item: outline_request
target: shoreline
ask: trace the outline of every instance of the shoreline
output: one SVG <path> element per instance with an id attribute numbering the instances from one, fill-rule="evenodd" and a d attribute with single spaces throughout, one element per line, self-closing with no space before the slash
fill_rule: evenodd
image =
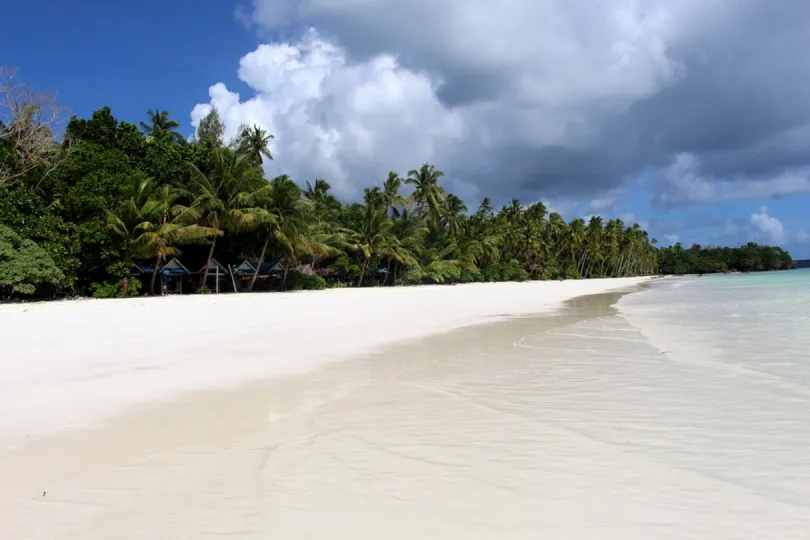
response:
<path id="1" fill-rule="evenodd" d="M 344 289 L 298 293 L 172 297 L 156 303 L 144 298 L 91 302 L 64 302 L 0 307 L 0 321 L 9 334 L 0 357 L 0 408 L 16 412 L 0 421 L 0 444 L 25 437 L 94 426 L 114 415 L 155 402 L 172 401 L 194 391 L 234 387 L 256 380 L 312 371 L 329 363 L 378 351 L 382 348 L 461 328 L 511 317 L 554 312 L 572 298 L 634 287 L 650 278 L 621 278 L 597 280 L 456 285 L 444 287 L 423 287 Z"/>

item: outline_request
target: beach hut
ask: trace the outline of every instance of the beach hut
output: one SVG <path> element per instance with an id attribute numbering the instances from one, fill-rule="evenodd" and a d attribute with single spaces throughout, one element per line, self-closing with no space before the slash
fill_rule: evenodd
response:
<path id="1" fill-rule="evenodd" d="M 189 270 L 176 258 L 172 258 L 163 265 L 159 271 L 161 278 L 161 292 L 164 294 L 182 294 L 183 290 L 183 283 L 185 278 L 190 275 Z"/>
<path id="2" fill-rule="evenodd" d="M 250 282 L 256 272 L 256 262 L 245 259 L 238 265 L 232 268 L 234 276 L 238 279 L 237 286 L 238 290 L 243 290 L 248 288 Z M 267 280 L 270 278 L 277 278 L 281 276 L 283 272 L 283 267 L 280 261 L 265 261 L 259 266 L 259 271 L 257 276 L 257 280 Z"/>
<path id="3" fill-rule="evenodd" d="M 196 273 L 199 274 L 205 271 L 206 275 L 203 283 L 208 284 L 212 279 L 214 282 L 214 289 L 216 293 L 219 293 L 221 288 L 221 282 L 223 281 L 227 282 L 229 276 L 233 278 L 229 271 L 215 259 L 213 257 L 207 267 L 202 268 Z M 234 290 L 236 290 L 236 286 L 234 281 Z"/>
<path id="4" fill-rule="evenodd" d="M 133 262 L 131 266 L 130 275 L 132 277 L 139 277 L 147 273 L 144 268 L 144 265 Z"/>

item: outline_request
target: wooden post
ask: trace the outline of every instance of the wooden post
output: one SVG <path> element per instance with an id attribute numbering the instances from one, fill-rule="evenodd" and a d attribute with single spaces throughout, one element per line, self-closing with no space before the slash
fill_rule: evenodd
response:
<path id="1" fill-rule="evenodd" d="M 231 278 L 234 291 L 234 293 L 238 292 L 237 289 L 234 276 L 233 271 L 232 265 L 229 265 L 230 276 Z"/>

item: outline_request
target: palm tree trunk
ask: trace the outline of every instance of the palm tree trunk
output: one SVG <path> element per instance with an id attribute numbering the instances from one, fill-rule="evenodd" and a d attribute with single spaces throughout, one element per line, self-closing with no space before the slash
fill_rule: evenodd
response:
<path id="1" fill-rule="evenodd" d="M 127 297 L 128 290 L 129 286 L 129 279 L 130 278 L 126 277 L 122 279 L 121 286 L 122 286 L 121 295 L 123 297 Z"/>
<path id="2" fill-rule="evenodd" d="M 210 265 L 213 258 L 214 251 L 216 243 L 216 239 L 215 237 L 211 244 L 211 245 L 205 266 L 201 272 L 202 276 L 201 278 L 200 287 L 206 285 L 207 281 L 208 273 L 208 269 Z"/>
<path id="3" fill-rule="evenodd" d="M 366 269 L 367 265 L 367 259 L 364 259 L 363 265 L 362 268 L 358 282 L 358 288 L 362 286 L 362 284 Z"/>
<path id="4" fill-rule="evenodd" d="M 270 238 L 269 232 L 265 239 L 258 261 L 254 274 L 248 287 L 248 292 L 252 292 L 258 275 L 266 253 Z"/>
<path id="5" fill-rule="evenodd" d="M 282 291 L 285 290 L 288 273 L 288 265 L 285 260 L 283 278 L 281 288 Z"/>
<path id="6" fill-rule="evenodd" d="M 385 278 L 383 284 L 384 285 L 386 285 L 389 280 L 389 278 L 391 270 L 393 260 L 389 258 L 388 264 L 386 270 Z"/>
<path id="7" fill-rule="evenodd" d="M 150 295 L 155 296 L 155 286 L 156 278 L 158 273 L 160 261 L 160 256 L 156 256 L 154 264 L 154 268 L 151 276 L 150 285 Z"/>

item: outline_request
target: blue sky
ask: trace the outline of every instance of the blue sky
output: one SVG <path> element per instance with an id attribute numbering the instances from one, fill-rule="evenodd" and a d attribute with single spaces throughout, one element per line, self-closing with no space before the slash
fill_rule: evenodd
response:
<path id="1" fill-rule="evenodd" d="M 4 31 L 0 35 L 0 48 L 3 52 L 2 62 L 19 70 L 19 77 L 39 89 L 58 92 L 60 101 L 76 115 L 85 116 L 104 105 L 110 106 L 117 117 L 130 121 L 141 121 L 148 108 L 168 109 L 176 119 L 183 121 L 185 133 L 193 133 L 188 114 L 195 103 L 206 100 L 210 84 L 220 79 L 238 87 L 236 74 L 239 58 L 257 45 L 257 37 L 235 21 L 233 4 L 227 1 L 207 0 L 141 0 L 137 2 L 34 0 L 3 0 Z"/>
<path id="2" fill-rule="evenodd" d="M 651 0 L 642 7 L 630 0 L 588 8 L 562 1 L 516 0 L 508 12 L 485 0 L 448 0 L 438 12 L 431 0 L 369 0 L 361 4 L 336 0 L 246 0 L 237 18 L 237 3 L 220 0 L 144 0 L 136 2 L 5 0 L 2 7 L 1 62 L 19 69 L 19 77 L 39 89 L 57 91 L 61 102 L 82 117 L 107 104 L 118 118 L 137 122 L 150 107 L 169 110 L 190 136 L 194 123 L 212 106 L 220 110 L 230 134 L 243 122 L 257 123 L 277 136 L 268 174 L 288 173 L 301 182 L 326 177 L 343 199 L 352 199 L 392 169 L 402 173 L 428 160 L 446 172 L 449 186 L 473 208 L 485 194 L 500 204 L 516 196 L 526 203 L 541 199 L 568 218 L 598 214 L 641 223 L 663 244 L 671 242 L 736 245 L 749 240 L 784 245 L 796 258 L 810 258 L 810 99 L 810 70 L 795 52 L 810 47 L 810 8 L 801 0 L 785 0 L 763 14 L 756 3 L 728 5 L 690 0 L 676 6 L 662 0 Z M 426 31 L 418 36 L 409 30 L 422 25 Z"/>

